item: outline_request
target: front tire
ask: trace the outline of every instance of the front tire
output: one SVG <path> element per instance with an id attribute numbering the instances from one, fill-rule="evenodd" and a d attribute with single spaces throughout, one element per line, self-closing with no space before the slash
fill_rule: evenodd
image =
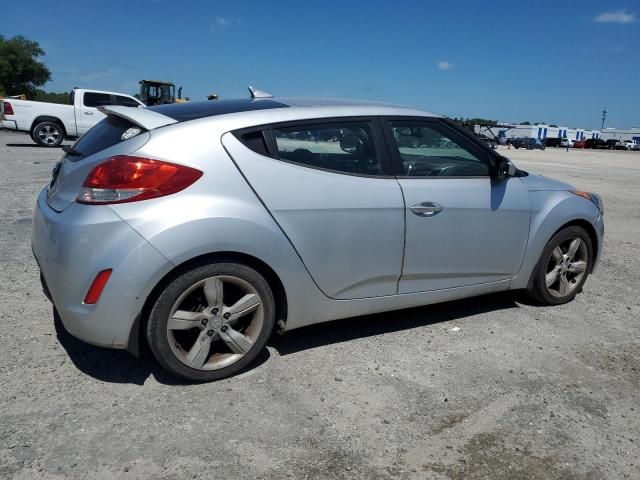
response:
<path id="1" fill-rule="evenodd" d="M 58 123 L 47 121 L 39 123 L 33 128 L 31 136 L 34 141 L 39 145 L 45 147 L 58 147 L 64 139 L 64 133 L 62 128 Z"/>
<path id="2" fill-rule="evenodd" d="M 533 286 L 529 293 L 535 300 L 545 305 L 558 305 L 571 302 L 581 290 L 591 270 L 593 258 L 593 249 L 590 237 L 582 227 L 573 226 L 564 229 L 555 234 L 547 244 L 536 267 L 534 275 Z"/>
<path id="3" fill-rule="evenodd" d="M 275 301 L 268 283 L 260 273 L 244 264 L 236 263 L 214 263 L 195 268 L 177 277 L 161 293 L 151 311 L 146 330 L 147 341 L 154 356 L 163 367 L 175 375 L 193 381 L 214 381 L 234 375 L 252 363 L 264 348 L 273 330 L 275 322 Z"/>

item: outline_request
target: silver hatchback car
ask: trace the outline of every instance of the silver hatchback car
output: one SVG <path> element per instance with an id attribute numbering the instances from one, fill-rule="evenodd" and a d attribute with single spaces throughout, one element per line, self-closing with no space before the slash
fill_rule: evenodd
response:
<path id="1" fill-rule="evenodd" d="M 316 323 L 514 289 L 526 290 L 542 304 L 557 305 L 574 299 L 599 259 L 604 236 L 603 207 L 599 197 L 561 182 L 528 174 L 442 116 L 413 108 L 342 100 L 277 98 L 256 94 L 248 99 L 157 106 L 148 109 L 112 106 L 101 109 L 109 116 L 78 140 L 56 167 L 50 185 L 40 193 L 34 216 L 32 244 L 45 292 L 68 332 L 88 343 L 138 352 L 139 344 L 145 340 L 160 364 L 175 375 L 197 381 L 216 380 L 236 373 L 254 361 L 274 330 L 285 331 Z"/>

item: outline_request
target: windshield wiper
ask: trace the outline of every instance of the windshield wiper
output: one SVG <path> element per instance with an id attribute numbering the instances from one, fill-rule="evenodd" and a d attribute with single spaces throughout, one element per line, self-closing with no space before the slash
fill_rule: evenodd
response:
<path id="1" fill-rule="evenodd" d="M 62 150 L 69 155 L 74 156 L 83 156 L 83 154 L 79 151 L 75 149 L 72 145 L 62 145 Z"/>

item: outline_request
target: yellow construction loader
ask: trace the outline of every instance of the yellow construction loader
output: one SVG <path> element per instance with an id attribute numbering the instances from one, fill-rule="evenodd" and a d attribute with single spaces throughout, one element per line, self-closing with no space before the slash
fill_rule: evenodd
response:
<path id="1" fill-rule="evenodd" d="M 189 100 L 188 98 L 182 98 L 182 87 L 179 87 L 177 99 L 175 93 L 175 86 L 172 82 L 156 80 L 139 80 L 140 88 L 140 95 L 138 99 L 148 106 L 177 103 L 183 103 Z"/>

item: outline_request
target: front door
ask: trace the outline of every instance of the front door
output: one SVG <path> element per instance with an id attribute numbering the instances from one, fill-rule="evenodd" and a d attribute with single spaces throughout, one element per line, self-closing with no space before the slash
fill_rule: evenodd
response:
<path id="1" fill-rule="evenodd" d="M 396 294 L 401 269 L 404 238 L 404 205 L 400 186 L 383 161 L 386 157 L 376 146 L 383 142 L 379 125 L 371 119 L 342 119 L 298 122 L 255 131 L 228 133 L 223 136 L 222 141 L 226 149 L 298 253 L 318 287 L 329 297 L 337 299 L 352 299 Z"/>
<path id="2" fill-rule="evenodd" d="M 498 181 L 490 178 L 489 152 L 440 119 L 389 119 L 386 130 L 406 205 L 406 240 L 402 274 L 398 289 L 399 293 L 421 292 L 488 283 L 512 278 L 519 271 L 527 244 L 531 209 L 529 194 L 519 178 Z"/>

